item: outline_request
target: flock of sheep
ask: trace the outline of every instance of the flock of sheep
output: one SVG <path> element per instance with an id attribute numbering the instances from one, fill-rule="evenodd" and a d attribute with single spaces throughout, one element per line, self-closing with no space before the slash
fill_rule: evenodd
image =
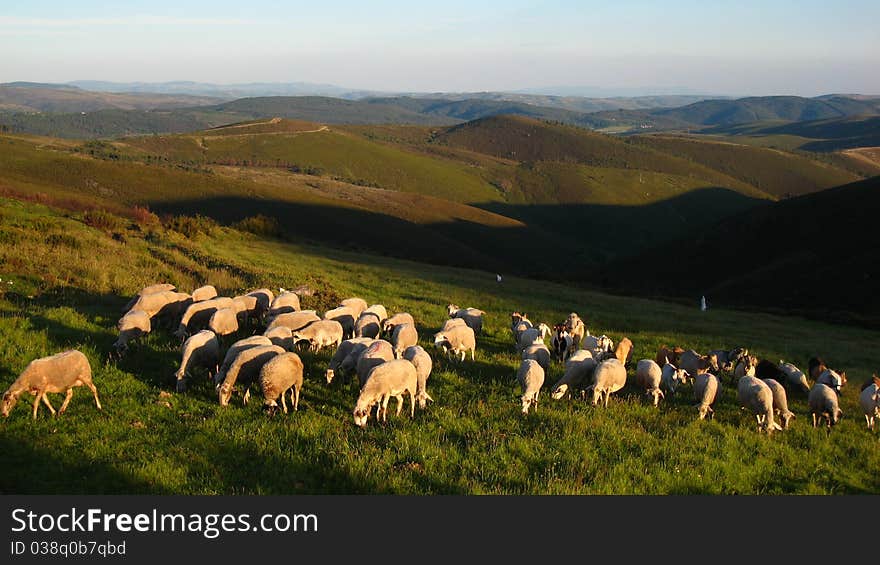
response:
<path id="1" fill-rule="evenodd" d="M 220 405 L 227 406 L 236 388 L 242 388 L 244 405 L 249 401 L 251 384 L 259 384 L 265 410 L 288 412 L 287 397 L 296 412 L 303 385 L 304 362 L 296 352 L 305 342 L 313 352 L 329 347 L 336 348 L 325 373 L 328 385 L 337 376 L 358 378 L 359 392 L 353 411 L 355 425 L 365 426 L 375 408 L 376 421 L 386 421 L 389 399 L 395 398 L 398 417 L 408 395 L 411 415 L 433 401 L 426 388 L 433 367 L 431 355 L 419 345 L 415 319 L 404 311 L 390 316 L 381 304 L 368 305 L 362 298 L 348 298 L 321 316 L 314 310 L 301 310 L 299 293 L 280 289 L 280 295 L 264 288 L 231 298 L 218 296 L 215 287 L 208 285 L 183 294 L 167 283 L 144 287 L 125 307 L 125 314 L 118 322 L 119 335 L 113 346 L 114 356 L 123 356 L 131 343 L 163 324 L 182 341 L 180 366 L 175 375 L 177 392 L 186 392 L 187 379 L 200 368 L 213 380 Z M 769 433 L 787 428 L 794 415 L 788 408 L 787 390 L 806 393 L 814 427 L 823 418 L 829 427 L 841 418 L 838 396 L 847 374 L 828 368 L 820 358 L 809 359 L 810 387 L 806 375 L 791 363 L 758 360 L 743 348 L 713 351 L 703 355 L 691 350 L 663 346 L 655 358 L 636 361 L 635 383 L 654 405 L 691 382 L 699 419 L 712 418 L 723 387 L 721 375 L 727 373 L 736 386 L 739 405 L 755 414 L 759 428 Z M 516 376 L 521 388 L 522 414 L 537 409 L 539 394 L 553 358 L 564 364 L 564 375 L 551 387 L 551 398 L 558 400 L 578 391 L 595 405 L 608 403 L 610 395 L 624 388 L 634 345 L 626 336 L 616 346 L 608 336 L 592 336 L 576 312 L 551 329 L 546 323 L 532 324 L 524 313 L 512 312 L 510 325 L 515 348 L 522 358 Z M 6 417 L 24 391 L 34 395 L 32 415 L 35 419 L 41 402 L 55 415 L 47 393 L 66 393 L 58 414 L 66 410 L 75 386 L 87 386 L 93 393 L 97 408 L 101 408 L 87 357 L 79 351 L 71 350 L 32 361 L 4 394 L 0 411 Z M 447 310 L 449 318 L 434 336 L 434 346 L 459 362 L 475 359 L 476 337 L 482 333 L 484 311 L 449 304 Z M 880 379 L 875 374 L 860 392 L 860 403 L 870 430 L 880 415 Z M 223 343 L 244 330 L 255 334 L 231 343 L 222 354 Z"/>

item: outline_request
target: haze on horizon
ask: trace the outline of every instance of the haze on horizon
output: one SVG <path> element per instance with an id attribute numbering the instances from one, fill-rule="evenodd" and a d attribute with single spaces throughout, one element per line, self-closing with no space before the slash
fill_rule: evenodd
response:
<path id="1" fill-rule="evenodd" d="M 255 0 L 248 2 L 212 1 L 178 2 L 137 0 L 118 5 L 90 0 L 72 3 L 53 0 L 6 5 L 0 18 L 0 81 L 59 82 L 82 80 L 159 82 L 182 80 L 227 84 L 257 82 L 306 82 L 338 85 L 354 89 L 419 92 L 542 90 L 575 86 L 594 87 L 612 95 L 616 91 L 750 95 L 790 94 L 808 96 L 837 92 L 880 94 L 880 36 L 875 25 L 880 18 L 880 3 L 868 0 L 843 0 L 832 5 L 815 0 L 743 0 L 734 5 L 724 2 L 619 0 L 615 3 L 565 0 L 473 3 L 459 0 L 427 6 L 402 1 L 295 3 Z"/>

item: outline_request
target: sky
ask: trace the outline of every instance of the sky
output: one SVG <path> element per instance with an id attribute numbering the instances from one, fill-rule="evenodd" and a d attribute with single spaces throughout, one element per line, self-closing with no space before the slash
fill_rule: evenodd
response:
<path id="1" fill-rule="evenodd" d="M 266 0 L 231 1 L 137 0 L 127 2 L 3 0 L 0 10 L 0 81 L 62 82 L 84 80 L 164 82 L 182 80 L 228 84 L 254 82 L 309 82 L 380 91 L 461 92 L 588 87 L 613 95 L 632 91 L 740 95 L 792 94 L 810 96 L 835 92 L 880 94 L 880 0 L 657 1 L 621 0 L 610 2 L 553 0 L 541 1 L 364 1 L 283 2 Z"/>

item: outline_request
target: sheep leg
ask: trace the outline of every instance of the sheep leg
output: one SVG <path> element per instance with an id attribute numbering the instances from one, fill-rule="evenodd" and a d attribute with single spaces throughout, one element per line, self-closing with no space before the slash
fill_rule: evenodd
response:
<path id="1" fill-rule="evenodd" d="M 47 407 L 50 411 L 53 416 L 55 416 L 56 412 L 49 400 L 47 394 L 44 393 L 42 396 L 42 401 Z M 72 389 L 69 389 L 69 392 L 72 392 Z"/>
<path id="2" fill-rule="evenodd" d="M 291 389 L 291 401 L 293 405 L 293 410 L 296 411 L 298 410 L 298 405 L 300 393 L 298 388 L 294 386 Z"/>
<path id="3" fill-rule="evenodd" d="M 414 418 L 415 405 L 416 401 L 415 395 L 411 390 L 410 392 L 410 396 L 411 414 L 411 418 Z"/>
<path id="4" fill-rule="evenodd" d="M 42 398 L 44 392 L 36 392 L 35 399 L 33 405 L 32 415 L 32 419 L 36 420 L 38 408 Z"/>
<path id="5" fill-rule="evenodd" d="M 94 384 L 89 380 L 85 384 L 89 387 L 93 394 L 95 400 L 96 406 L 99 410 L 103 409 L 99 400 L 97 390 Z M 68 391 L 72 394 L 72 390 Z"/>
<path id="6" fill-rule="evenodd" d="M 471 351 L 471 356 L 473 362 L 475 359 L 475 351 L 473 348 Z"/>
<path id="7" fill-rule="evenodd" d="M 404 401 L 403 399 L 403 395 L 402 394 L 395 397 L 397 405 L 396 414 L 397 417 L 399 417 L 401 413 Z"/>
<path id="8" fill-rule="evenodd" d="M 812 423 L 814 428 L 818 427 L 817 426 L 817 417 L 815 412 L 813 412 L 812 415 Z"/>
<path id="9" fill-rule="evenodd" d="M 243 399 L 243 403 L 245 406 L 248 405 L 249 400 L 250 396 L 250 389 L 248 386 L 245 390 L 245 391 Z"/>
<path id="10" fill-rule="evenodd" d="M 59 414 L 63 414 L 65 412 L 74 392 L 72 388 L 68 389 L 64 400 L 59 410 Z"/>
<path id="11" fill-rule="evenodd" d="M 287 406 L 285 398 L 285 395 L 287 391 L 282 391 L 280 397 L 281 395 L 281 402 L 283 410 L 283 413 L 287 414 L 288 412 Z"/>

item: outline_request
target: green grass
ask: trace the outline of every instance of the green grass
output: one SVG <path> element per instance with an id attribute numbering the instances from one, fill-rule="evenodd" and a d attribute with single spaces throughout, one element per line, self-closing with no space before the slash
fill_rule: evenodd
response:
<path id="1" fill-rule="evenodd" d="M 0 201 L 0 285 L 0 359 L 3 384 L 10 383 L 31 359 L 71 347 L 83 348 L 91 360 L 104 410 L 98 413 L 89 395 L 79 388 L 65 416 L 50 419 L 44 409 L 34 423 L 26 406 L 18 406 L 1 425 L 0 443 L 10 464 L 0 474 L 0 493 L 180 493 L 195 494 L 366 493 L 664 493 L 749 494 L 802 493 L 879 493 L 880 441 L 866 429 L 856 404 L 857 385 L 876 369 L 874 351 L 880 333 L 784 317 L 719 310 L 605 295 L 550 283 L 507 277 L 499 287 L 491 273 L 455 269 L 267 240 L 221 228 L 192 241 L 162 228 L 124 228 L 124 243 L 84 224 L 76 214 L 62 214 L 38 205 L 4 199 Z M 477 361 L 455 365 L 437 357 L 428 386 L 435 403 L 412 419 L 390 415 L 388 424 L 356 428 L 350 415 L 357 391 L 338 382 L 328 387 L 321 377 L 330 353 L 304 356 L 307 373 L 300 413 L 268 418 L 255 403 L 243 408 L 237 397 L 228 408 L 220 408 L 210 386 L 196 378 L 187 394 L 173 393 L 172 373 L 180 359 L 174 342 L 164 331 L 155 331 L 123 361 L 106 362 L 120 308 L 137 287 L 164 279 L 186 290 L 209 281 L 226 295 L 257 286 L 311 285 L 319 293 L 304 299 L 304 307 L 327 308 L 344 296 L 357 295 L 415 315 L 423 344 L 431 353 L 430 335 L 444 321 L 447 301 L 487 310 L 486 334 L 478 340 Z M 661 344 L 681 344 L 700 349 L 745 345 L 761 356 L 804 364 L 807 357 L 820 352 L 836 366 L 845 366 L 852 381 L 843 394 L 844 421 L 829 433 L 811 428 L 803 397 L 789 399 L 797 416 L 792 429 L 769 437 L 756 433 L 751 418 L 739 412 L 731 386 L 727 385 L 714 422 L 698 422 L 687 391 L 653 409 L 629 388 L 613 396 L 608 409 L 593 408 L 579 400 L 551 401 L 545 393 L 562 372 L 559 365 L 552 366 L 538 412 L 521 418 L 514 375 L 517 359 L 511 348 L 509 312 L 527 310 L 533 320 L 556 322 L 572 310 L 580 312 L 592 332 L 633 339 L 636 359 L 651 356 Z"/>

